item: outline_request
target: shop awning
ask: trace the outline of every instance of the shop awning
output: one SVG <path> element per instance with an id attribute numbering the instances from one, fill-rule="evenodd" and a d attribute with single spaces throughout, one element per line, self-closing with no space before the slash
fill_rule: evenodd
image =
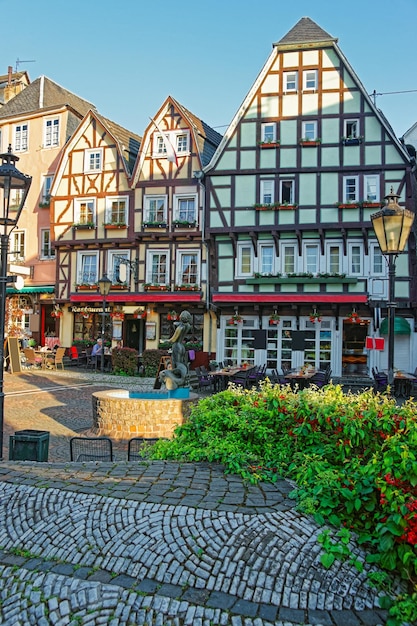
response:
<path id="1" fill-rule="evenodd" d="M 405 335 L 411 335 L 411 329 L 409 324 L 405 318 L 399 317 L 395 317 L 394 322 L 394 334 Z M 384 335 L 388 335 L 388 318 L 384 318 L 381 323 L 380 328 L 380 334 Z"/>
<path id="2" fill-rule="evenodd" d="M 10 287 L 6 288 L 6 294 L 15 294 L 20 295 L 18 294 L 41 293 L 54 293 L 56 287 L 52 286 L 27 286 L 19 290 Z"/>

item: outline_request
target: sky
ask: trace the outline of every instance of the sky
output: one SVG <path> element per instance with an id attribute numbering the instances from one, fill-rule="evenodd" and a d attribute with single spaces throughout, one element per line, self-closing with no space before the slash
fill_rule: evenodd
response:
<path id="1" fill-rule="evenodd" d="M 209 0 L 205 2 L 186 0 L 125 0 L 119 3 L 112 0 L 21 0 L 15 2 L 0 0 L 2 62 L 0 74 L 6 74 L 8 66 L 27 71 L 31 80 L 44 75 L 95 105 L 100 114 L 142 136 L 150 121 L 169 95 L 223 135 L 271 52 L 273 43 L 279 41 L 302 17 L 307 16 L 338 40 L 338 44 L 369 94 L 377 92 L 376 103 L 400 138 L 417 120 L 417 56 L 415 51 L 417 26 L 417 0 L 291 0 Z"/>

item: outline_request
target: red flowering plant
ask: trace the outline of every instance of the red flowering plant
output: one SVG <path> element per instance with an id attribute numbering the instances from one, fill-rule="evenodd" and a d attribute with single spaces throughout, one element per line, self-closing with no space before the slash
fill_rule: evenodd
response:
<path id="1" fill-rule="evenodd" d="M 176 321 L 180 318 L 175 310 L 171 310 L 167 315 L 167 320 L 170 321 Z"/>
<path id="2" fill-rule="evenodd" d="M 353 323 L 360 323 L 361 321 L 361 319 L 356 311 L 352 311 L 348 316 L 346 319 L 350 322 Z"/>
<path id="3" fill-rule="evenodd" d="M 243 323 L 243 319 L 241 315 L 235 314 L 230 318 L 228 319 L 227 324 L 230 325 L 238 325 Z"/>
<path id="4" fill-rule="evenodd" d="M 310 313 L 309 318 L 310 322 L 314 323 L 317 322 L 321 322 L 322 319 L 320 313 L 316 312 L 318 311 L 312 311 L 314 312 Z"/>

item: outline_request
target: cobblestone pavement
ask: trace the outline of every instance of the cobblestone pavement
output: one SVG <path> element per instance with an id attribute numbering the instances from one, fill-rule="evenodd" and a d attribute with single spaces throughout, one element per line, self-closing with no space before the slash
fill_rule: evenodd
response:
<path id="1" fill-rule="evenodd" d="M 377 593 L 367 583 L 368 565 L 361 574 L 347 562 L 335 562 L 328 571 L 321 566 L 317 535 L 322 531 L 311 519 L 297 512 L 289 495 L 293 488 L 287 481 L 249 485 L 236 476 L 224 474 L 222 466 L 214 464 L 182 464 L 164 461 L 127 463 L 124 444 L 117 445 L 118 460 L 112 463 L 69 463 L 69 437 L 91 427 L 91 391 L 113 387 L 149 388 L 149 379 L 119 379 L 84 373 L 54 372 L 5 377 L 5 432 L 29 428 L 51 432 L 50 459 L 43 463 L 4 461 L 0 464 L 0 623 L 7 626 L 124 625 L 208 626 L 216 624 L 236 626 L 302 625 L 346 626 L 386 624 L 386 614 L 378 608 Z M 363 550 L 352 542 L 350 548 L 357 559 L 364 561 Z M 400 589 L 399 581 L 394 581 L 394 589 Z"/>

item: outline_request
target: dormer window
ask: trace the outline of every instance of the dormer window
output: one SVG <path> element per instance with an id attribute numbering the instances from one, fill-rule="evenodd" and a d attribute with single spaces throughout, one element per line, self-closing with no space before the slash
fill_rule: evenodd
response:
<path id="1" fill-rule="evenodd" d="M 84 168 L 85 172 L 98 172 L 102 170 L 102 149 L 96 149 L 90 149 L 85 151 L 85 159 Z"/>

